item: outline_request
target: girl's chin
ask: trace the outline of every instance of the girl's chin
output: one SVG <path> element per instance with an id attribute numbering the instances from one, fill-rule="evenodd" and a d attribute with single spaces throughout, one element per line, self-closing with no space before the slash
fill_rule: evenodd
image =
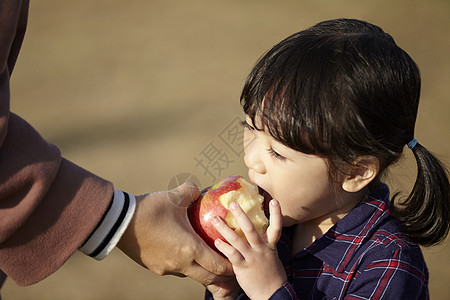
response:
<path id="1" fill-rule="evenodd" d="M 273 198 L 270 194 L 260 187 L 258 185 L 258 188 L 259 194 L 263 196 L 264 198 L 264 211 L 267 216 L 269 213 L 269 203 Z"/>

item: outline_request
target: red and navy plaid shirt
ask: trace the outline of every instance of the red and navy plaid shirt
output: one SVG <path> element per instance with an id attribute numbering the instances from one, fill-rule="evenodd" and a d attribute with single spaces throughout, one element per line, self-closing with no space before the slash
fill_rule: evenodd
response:
<path id="1" fill-rule="evenodd" d="M 352 210 L 348 215 L 338 222 L 325 234 L 305 249 L 292 255 L 291 251 L 293 227 L 284 228 L 281 238 L 277 246 L 280 258 L 283 263 L 289 280 L 272 295 L 271 299 L 425 299 L 429 299 L 428 286 L 428 271 L 420 248 L 410 242 L 401 229 L 401 223 L 390 213 L 389 188 L 384 184 L 380 184 L 378 188 L 363 202 Z M 243 293 L 238 299 L 248 299 Z M 211 295 L 207 293 L 207 299 Z"/>

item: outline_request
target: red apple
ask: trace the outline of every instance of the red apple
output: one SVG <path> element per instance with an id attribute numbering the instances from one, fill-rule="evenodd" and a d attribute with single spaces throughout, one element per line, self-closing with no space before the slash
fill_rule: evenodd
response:
<path id="1" fill-rule="evenodd" d="M 219 232 L 214 227 L 211 222 L 215 216 L 219 216 L 240 236 L 245 240 L 245 236 L 236 220 L 228 209 L 229 204 L 233 202 L 237 202 L 250 219 L 259 233 L 263 234 L 267 228 L 268 222 L 263 210 L 263 205 L 264 197 L 259 194 L 257 187 L 249 183 L 242 176 L 230 176 L 222 179 L 218 183 L 202 192 L 202 195 L 188 208 L 188 217 L 194 229 L 205 241 L 209 246 L 215 249 L 214 242 L 217 238 L 225 240 Z"/>

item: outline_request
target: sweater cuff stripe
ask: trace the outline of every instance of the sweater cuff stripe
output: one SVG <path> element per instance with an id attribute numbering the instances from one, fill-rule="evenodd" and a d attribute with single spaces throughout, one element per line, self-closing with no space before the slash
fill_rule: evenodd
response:
<path id="1" fill-rule="evenodd" d="M 121 191 L 115 190 L 113 199 L 108 210 L 107 211 L 97 227 L 87 240 L 79 250 L 85 254 L 90 256 L 98 260 L 105 258 L 113 249 L 120 239 L 128 225 L 134 213 L 136 202 L 135 197 L 132 195 Z"/>

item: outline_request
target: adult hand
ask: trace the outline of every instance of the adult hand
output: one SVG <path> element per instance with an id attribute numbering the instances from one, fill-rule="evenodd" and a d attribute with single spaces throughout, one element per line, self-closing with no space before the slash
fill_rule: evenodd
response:
<path id="1" fill-rule="evenodd" d="M 197 187 L 191 183 L 186 183 L 173 190 L 148 194 L 136 197 L 136 209 L 135 214 L 128 227 L 118 244 L 119 248 L 134 261 L 160 275 L 174 275 L 182 277 L 188 276 L 205 285 L 227 281 L 233 275 L 231 264 L 223 257 L 210 248 L 194 231 L 187 217 L 187 208 L 189 204 L 199 197 L 200 193 Z"/>

